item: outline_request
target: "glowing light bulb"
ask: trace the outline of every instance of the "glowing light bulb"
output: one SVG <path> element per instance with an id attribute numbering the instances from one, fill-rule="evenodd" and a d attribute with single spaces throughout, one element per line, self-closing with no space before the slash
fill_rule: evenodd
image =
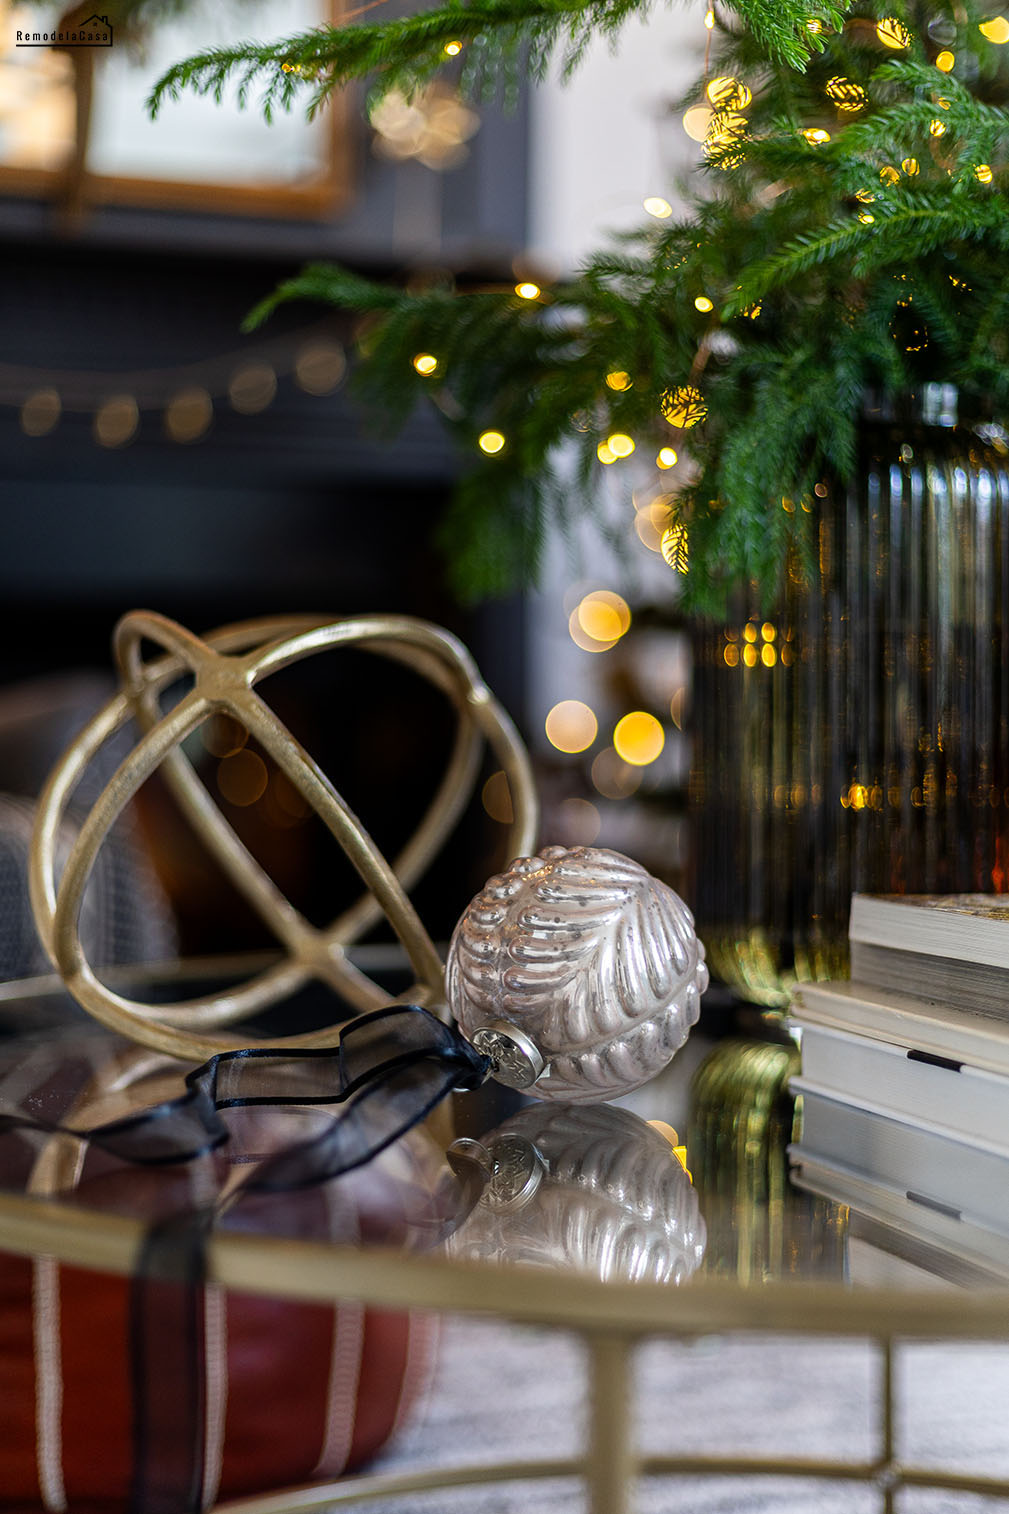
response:
<path id="1" fill-rule="evenodd" d="M 752 92 L 747 85 L 731 76 L 719 76 L 709 81 L 706 87 L 706 93 L 709 101 L 716 110 L 727 111 L 738 111 L 746 109 L 752 102 Z"/>
<path id="2" fill-rule="evenodd" d="M 644 711 L 634 711 L 624 716 L 616 725 L 613 736 L 613 746 L 619 757 L 632 766 L 645 766 L 655 761 L 662 751 L 665 743 L 665 735 L 661 724 L 653 715 Z"/>
<path id="3" fill-rule="evenodd" d="M 930 134 L 934 137 L 940 137 L 945 134 L 947 128 L 945 123 L 936 117 L 930 123 Z"/>
<path id="4" fill-rule="evenodd" d="M 876 26 L 876 33 L 879 40 L 886 46 L 895 50 L 903 50 L 910 46 L 912 39 L 911 35 L 906 26 L 895 17 L 881 19 Z"/>
<path id="5" fill-rule="evenodd" d="M 605 380 L 607 387 L 617 392 L 622 392 L 631 388 L 633 382 L 629 374 L 621 369 L 607 373 Z"/>
<path id="6" fill-rule="evenodd" d="M 635 442 L 629 435 L 622 433 L 614 433 L 607 438 L 606 444 L 615 458 L 624 458 L 630 456 L 635 450 Z"/>
<path id="7" fill-rule="evenodd" d="M 715 14 L 713 9 L 709 8 L 704 15 L 704 25 L 708 30 L 712 30 L 715 25 Z"/>
<path id="8" fill-rule="evenodd" d="M 986 22 L 979 23 L 979 30 L 989 41 L 1001 45 L 1009 41 L 1009 20 L 1001 16 L 997 16 Z"/>
<path id="9" fill-rule="evenodd" d="M 456 57 L 462 50 L 463 42 L 456 40 L 451 40 L 445 44 L 443 50 L 446 55 L 450 57 Z"/>
<path id="10" fill-rule="evenodd" d="M 598 722 L 592 709 L 580 700 L 565 700 L 554 705 L 545 719 L 545 730 L 548 740 L 557 750 L 570 754 L 586 750 L 595 740 L 598 730 Z"/>
<path id="11" fill-rule="evenodd" d="M 823 31 L 822 22 L 816 17 L 807 19 L 806 24 L 807 29 L 814 35 L 818 35 Z"/>
<path id="12" fill-rule="evenodd" d="M 677 453 L 673 448 L 663 447 L 659 451 L 656 457 L 656 465 L 661 469 L 665 470 L 675 466 L 677 459 Z"/>
<path id="13" fill-rule="evenodd" d="M 810 144 L 814 146 L 822 145 L 830 140 L 830 133 L 821 128 L 808 128 L 801 133 Z"/>
<path id="14" fill-rule="evenodd" d="M 576 608 L 575 615 L 581 629 L 593 642 L 611 645 L 627 632 L 631 623 L 631 612 L 625 600 L 619 595 L 607 590 L 596 590 L 585 596 Z"/>
<path id="15" fill-rule="evenodd" d="M 682 522 L 673 521 L 663 529 L 660 541 L 660 551 L 667 564 L 675 571 L 685 575 L 689 570 L 689 544 L 687 530 Z"/>
<path id="16" fill-rule="evenodd" d="M 840 111 L 855 112 L 865 107 L 868 98 L 863 88 L 844 76 L 834 76 L 828 82 L 825 88 L 826 94 L 837 106 Z"/>
<path id="17" fill-rule="evenodd" d="M 869 225 L 874 223 L 874 216 L 868 212 L 860 212 L 857 218 L 859 222 L 865 225 Z"/>
<path id="18" fill-rule="evenodd" d="M 916 176 L 919 172 L 919 165 L 917 160 L 912 157 L 903 159 L 901 165 L 904 173 L 908 176 Z"/>
<path id="19" fill-rule="evenodd" d="M 643 207 L 646 212 L 657 219 L 667 219 L 673 214 L 673 208 L 669 201 L 660 196 L 649 196 L 643 200 Z"/>
<path id="20" fill-rule="evenodd" d="M 955 65 L 955 56 L 953 52 L 947 49 L 943 49 L 937 56 L 935 60 L 935 66 L 941 71 L 948 73 L 952 71 Z"/>
<path id="21" fill-rule="evenodd" d="M 702 313 L 709 313 L 713 308 L 713 302 L 706 295 L 701 295 L 695 298 L 694 303 L 695 308 Z"/>
<path id="22" fill-rule="evenodd" d="M 707 406 L 700 391 L 689 385 L 683 385 L 666 392 L 661 402 L 662 414 L 669 424 L 682 429 L 687 429 L 703 420 L 707 413 Z"/>
<path id="23" fill-rule="evenodd" d="M 427 353 L 419 353 L 413 359 L 413 366 L 419 375 L 429 377 L 437 370 L 438 360 L 434 355 Z"/>
<path id="24" fill-rule="evenodd" d="M 879 172 L 880 179 L 883 184 L 891 186 L 899 182 L 899 173 L 897 169 L 891 165 L 884 165 Z"/>
<path id="25" fill-rule="evenodd" d="M 993 172 L 990 166 L 986 164 L 979 164 L 974 169 L 974 176 L 980 182 L 986 184 L 991 183 L 993 178 Z"/>
<path id="26" fill-rule="evenodd" d="M 526 300 L 534 300 L 540 297 L 541 291 L 540 287 L 536 283 L 529 281 L 518 283 L 515 287 L 515 294 L 519 297 Z"/>
<path id="27" fill-rule="evenodd" d="M 478 440 L 478 446 L 485 454 L 492 455 L 499 453 L 505 446 L 506 440 L 505 435 L 496 430 L 488 430 L 481 434 Z"/>

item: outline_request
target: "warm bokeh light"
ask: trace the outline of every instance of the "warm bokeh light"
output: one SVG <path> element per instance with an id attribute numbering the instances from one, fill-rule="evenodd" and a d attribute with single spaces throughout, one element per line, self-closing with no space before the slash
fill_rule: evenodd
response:
<path id="1" fill-rule="evenodd" d="M 268 780 L 267 768 L 261 757 L 256 753 L 244 748 L 221 761 L 217 771 L 217 783 L 222 796 L 230 803 L 238 807 L 247 807 L 257 802 L 266 791 Z"/>
<path id="2" fill-rule="evenodd" d="M 859 222 L 865 225 L 874 224 L 875 218 L 871 213 L 863 211 L 858 214 L 857 218 Z"/>
<path id="3" fill-rule="evenodd" d="M 991 42 L 1001 45 L 1009 41 L 1009 20 L 1002 16 L 997 16 L 985 22 L 979 23 L 979 30 Z"/>
<path id="4" fill-rule="evenodd" d="M 213 419 L 213 406 L 210 394 L 202 387 L 192 387 L 181 391 L 174 396 L 167 407 L 164 418 L 165 431 L 172 440 L 181 443 L 189 443 L 197 440 L 207 432 Z"/>
<path id="5" fill-rule="evenodd" d="M 980 182 L 986 184 L 991 183 L 993 178 L 993 172 L 990 166 L 986 164 L 979 164 L 974 169 L 974 176 Z"/>
<path id="6" fill-rule="evenodd" d="M 131 395 L 114 396 L 103 403 L 94 417 L 93 430 L 96 441 L 102 446 L 113 448 L 125 445 L 134 437 L 139 425 L 139 410 L 135 400 Z"/>
<path id="7" fill-rule="evenodd" d="M 635 520 L 635 530 L 643 545 L 659 555 L 662 549 L 662 535 L 669 523 L 670 497 L 661 494 L 641 509 L 637 510 Z"/>
<path id="8" fill-rule="evenodd" d="M 606 590 L 594 590 L 582 598 L 575 612 L 579 624 L 588 637 L 599 643 L 612 643 L 626 633 L 631 623 L 631 612 L 625 600 L 617 593 Z"/>
<path id="9" fill-rule="evenodd" d="M 456 57 L 462 50 L 463 43 L 458 40 L 451 40 L 444 45 L 443 52 L 450 57 Z"/>
<path id="10" fill-rule="evenodd" d="M 596 449 L 597 457 L 602 464 L 610 465 L 616 462 L 617 458 L 610 448 L 607 442 L 599 442 Z"/>
<path id="11" fill-rule="evenodd" d="M 830 140 L 830 133 L 822 128 L 809 128 L 802 131 L 801 133 L 810 144 L 814 146 L 822 145 Z"/>
<path id="12" fill-rule="evenodd" d="M 307 342 L 300 350 L 295 361 L 294 374 L 296 382 L 304 392 L 321 396 L 331 393 L 340 383 L 346 373 L 346 357 L 342 347 L 335 343 L 323 341 Z"/>
<path id="13" fill-rule="evenodd" d="M 879 176 L 882 183 L 891 187 L 899 182 L 899 172 L 893 165 L 884 165 L 879 172 Z"/>
<path id="14" fill-rule="evenodd" d="M 494 820 L 503 824 L 511 824 L 515 818 L 510 789 L 504 770 L 498 770 L 489 776 L 482 789 L 482 802 L 485 812 Z"/>
<path id="15" fill-rule="evenodd" d="M 674 691 L 670 701 L 670 717 L 676 729 L 682 731 L 687 692 L 686 686 L 681 686 Z"/>
<path id="16" fill-rule="evenodd" d="M 643 208 L 650 215 L 658 219 L 666 219 L 672 216 L 673 208 L 668 200 L 660 196 L 649 196 L 643 200 Z"/>
<path id="17" fill-rule="evenodd" d="M 549 712 L 545 721 L 545 732 L 550 743 L 559 751 L 570 754 L 582 752 L 592 745 L 598 732 L 598 722 L 592 709 L 582 701 L 572 699 L 559 702 Z"/>
<path id="18" fill-rule="evenodd" d="M 534 300 L 538 299 L 541 293 L 540 286 L 531 281 L 525 281 L 515 285 L 515 291 L 516 295 L 523 299 L 530 300 Z"/>
<path id="19" fill-rule="evenodd" d="M 935 60 L 935 65 L 939 70 L 947 73 L 952 71 L 955 65 L 955 56 L 952 51 L 944 48 L 937 56 Z"/>
<path id="20" fill-rule="evenodd" d="M 687 109 L 682 118 L 682 123 L 685 133 L 693 140 L 700 143 L 706 140 L 712 117 L 712 111 L 706 106 L 697 105 Z"/>
<path id="21" fill-rule="evenodd" d="M 694 300 L 694 305 L 697 310 L 702 313 L 707 313 L 713 310 L 713 303 L 711 299 L 705 295 L 699 295 Z"/>
<path id="22" fill-rule="evenodd" d="M 902 160 L 901 166 L 905 174 L 909 176 L 917 175 L 919 171 L 919 165 L 917 160 L 911 156 Z"/>
<path id="23" fill-rule="evenodd" d="M 947 129 L 946 125 L 940 118 L 934 118 L 930 123 L 930 134 L 934 137 L 940 137 L 946 133 Z"/>
<path id="24" fill-rule="evenodd" d="M 615 370 L 608 373 L 605 378 L 606 385 L 612 390 L 618 392 L 624 392 L 632 387 L 632 380 L 629 374 L 623 370 Z"/>
<path id="25" fill-rule="evenodd" d="M 590 845 L 597 839 L 601 826 L 601 819 L 598 809 L 590 801 L 577 797 L 568 797 L 558 807 L 557 819 L 564 844 L 569 846 Z"/>
<path id="26" fill-rule="evenodd" d="M 43 436 L 52 431 L 60 419 L 62 405 L 58 391 L 52 388 L 44 388 L 34 392 L 25 399 L 20 412 L 20 423 L 22 431 L 29 436 Z"/>
<path id="27" fill-rule="evenodd" d="M 598 640 L 586 633 L 579 620 L 578 606 L 569 613 L 568 628 L 571 639 L 579 649 L 595 654 L 599 654 L 610 650 L 616 642 L 612 640 Z"/>
<path id="28" fill-rule="evenodd" d="M 709 7 L 704 16 L 704 24 L 707 29 L 711 30 L 714 28 L 716 20 L 714 10 Z"/>
<path id="29" fill-rule="evenodd" d="M 644 711 L 634 711 L 624 716 L 616 725 L 613 736 L 613 745 L 619 757 L 633 766 L 645 766 L 655 761 L 662 751 L 665 743 L 665 734 L 661 724 L 654 715 Z"/>
<path id="30" fill-rule="evenodd" d="M 640 786 L 643 777 L 640 767 L 629 764 L 611 746 L 605 748 L 594 758 L 591 769 L 592 784 L 603 797 L 616 800 L 630 797 Z"/>
<path id="31" fill-rule="evenodd" d="M 228 757 L 241 750 L 247 743 L 248 733 L 239 721 L 227 713 L 217 712 L 208 719 L 199 729 L 202 742 L 207 751 L 218 758 Z"/>
<path id="32" fill-rule="evenodd" d="M 499 453 L 505 446 L 505 437 L 501 432 L 494 430 L 488 430 L 481 434 L 478 440 L 478 446 L 485 454 L 492 455 Z"/>
<path id="33" fill-rule="evenodd" d="M 229 399 L 233 408 L 241 414 L 256 414 L 267 408 L 275 397 L 277 385 L 276 374 L 269 364 L 259 362 L 242 365 L 233 375 L 228 386 Z"/>
<path id="34" fill-rule="evenodd" d="M 617 458 L 625 458 L 631 455 L 635 449 L 635 442 L 628 434 L 618 432 L 610 435 L 606 440 L 606 444 L 613 456 Z"/>
<path id="35" fill-rule="evenodd" d="M 665 470 L 675 466 L 678 456 L 674 448 L 666 447 L 662 447 L 659 451 L 656 457 L 656 464 L 660 469 Z"/>
<path id="36" fill-rule="evenodd" d="M 431 376 L 436 370 L 438 365 L 438 359 L 431 353 L 419 353 L 413 359 L 413 367 L 423 377 Z"/>

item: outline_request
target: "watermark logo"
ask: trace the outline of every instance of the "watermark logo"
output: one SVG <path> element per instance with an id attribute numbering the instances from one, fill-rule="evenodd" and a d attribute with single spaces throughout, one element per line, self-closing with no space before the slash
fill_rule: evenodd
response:
<path id="1" fill-rule="evenodd" d="M 107 18 L 94 14 L 77 25 L 49 31 L 41 30 L 16 29 L 15 47 L 111 47 L 113 43 L 113 29 Z"/>

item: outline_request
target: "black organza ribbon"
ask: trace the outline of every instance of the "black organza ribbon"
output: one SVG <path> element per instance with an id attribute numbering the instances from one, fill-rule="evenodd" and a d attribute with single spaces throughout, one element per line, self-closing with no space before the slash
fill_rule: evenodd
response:
<path id="1" fill-rule="evenodd" d="M 187 1075 L 182 1096 L 86 1131 L 18 1113 L 0 1113 L 0 1131 L 26 1129 L 70 1136 L 123 1162 L 147 1167 L 189 1163 L 234 1141 L 222 1112 L 259 1106 L 340 1106 L 319 1132 L 264 1154 L 238 1151 L 234 1156 L 251 1164 L 239 1191 L 243 1198 L 290 1193 L 332 1180 L 366 1164 L 424 1120 L 450 1091 L 476 1088 L 487 1078 L 490 1064 L 454 1028 L 415 1006 L 391 1006 L 351 1020 L 334 1050 L 248 1049 L 219 1054 Z M 134 1400 L 134 1473 L 129 1514 L 198 1514 L 203 1507 L 205 1376 L 202 1303 L 208 1242 L 221 1205 L 218 1199 L 201 1206 L 193 1202 L 150 1225 L 145 1235 L 132 1284 L 130 1342 Z M 475 1167 L 457 1184 L 451 1207 L 432 1204 L 428 1240 L 434 1244 L 461 1220 L 478 1195 L 480 1175 Z"/>

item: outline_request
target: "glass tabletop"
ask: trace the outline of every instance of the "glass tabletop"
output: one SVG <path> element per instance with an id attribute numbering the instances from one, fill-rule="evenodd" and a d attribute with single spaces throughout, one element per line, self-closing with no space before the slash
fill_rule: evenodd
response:
<path id="1" fill-rule="evenodd" d="M 64 994 L 42 992 L 4 988 L 0 1006 L 0 1237 L 6 1250 L 48 1254 L 114 1271 L 131 1271 L 143 1232 L 163 1217 L 199 1206 L 212 1214 L 211 1268 L 221 1283 L 283 1295 L 498 1313 L 504 1317 L 647 1333 L 739 1329 L 967 1337 L 1009 1333 L 1009 1240 L 842 1174 L 795 1160 L 801 1110 L 789 1083 L 799 1070 L 799 1050 L 781 1024 L 734 1019 L 729 1036 L 698 1030 L 664 1075 L 617 1105 L 538 1102 L 489 1085 L 458 1094 L 370 1162 L 328 1182 L 249 1189 L 249 1174 L 270 1157 L 320 1139 L 338 1106 L 290 1096 L 223 1111 L 229 1139 L 183 1160 L 138 1161 L 65 1134 L 173 1107 L 185 1090 L 185 1066 L 134 1046 L 92 1024 Z"/>

